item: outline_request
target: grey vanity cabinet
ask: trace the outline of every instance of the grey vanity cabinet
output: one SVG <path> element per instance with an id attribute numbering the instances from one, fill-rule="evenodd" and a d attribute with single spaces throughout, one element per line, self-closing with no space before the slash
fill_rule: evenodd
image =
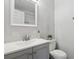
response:
<path id="1" fill-rule="evenodd" d="M 43 44 L 36 46 L 32 47 L 29 49 L 22 50 L 14 53 L 9 54 L 4 56 L 5 59 L 49 59 L 49 44 Z"/>
<path id="2" fill-rule="evenodd" d="M 19 51 L 14 53 L 8 54 L 3 57 L 6 59 L 32 59 L 32 48 L 28 49 L 27 49 Z"/>
<path id="3" fill-rule="evenodd" d="M 33 48 L 33 59 L 49 59 L 49 45 L 47 44 L 43 44 L 45 45 L 36 46 L 38 47 Z"/>

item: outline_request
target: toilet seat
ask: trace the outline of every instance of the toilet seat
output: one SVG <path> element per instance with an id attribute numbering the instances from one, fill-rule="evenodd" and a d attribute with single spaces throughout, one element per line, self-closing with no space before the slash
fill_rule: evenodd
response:
<path id="1" fill-rule="evenodd" d="M 50 54 L 56 59 L 66 59 L 67 57 L 67 56 L 65 52 L 61 50 L 52 50 L 54 51 L 50 51 Z"/>

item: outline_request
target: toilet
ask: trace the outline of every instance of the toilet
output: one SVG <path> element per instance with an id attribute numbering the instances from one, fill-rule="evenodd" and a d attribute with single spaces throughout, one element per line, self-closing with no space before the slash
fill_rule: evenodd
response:
<path id="1" fill-rule="evenodd" d="M 56 41 L 57 40 L 53 39 L 48 41 L 50 42 L 49 45 L 50 55 L 51 55 L 50 59 L 63 59 L 67 59 L 67 54 L 63 51 L 58 49 L 54 49 L 56 48 Z M 52 58 L 52 57 L 53 57 L 54 58 Z"/>

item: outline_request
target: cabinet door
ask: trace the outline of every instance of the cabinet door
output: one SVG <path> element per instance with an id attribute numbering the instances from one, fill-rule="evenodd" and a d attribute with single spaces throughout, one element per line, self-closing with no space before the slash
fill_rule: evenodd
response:
<path id="1" fill-rule="evenodd" d="M 50 45 L 46 44 L 44 45 L 43 45 L 33 48 L 33 59 L 49 59 L 49 46 Z"/>
<path id="2" fill-rule="evenodd" d="M 32 49 L 24 49 L 26 50 L 22 50 L 14 53 L 9 54 L 4 56 L 4 59 L 32 59 Z"/>

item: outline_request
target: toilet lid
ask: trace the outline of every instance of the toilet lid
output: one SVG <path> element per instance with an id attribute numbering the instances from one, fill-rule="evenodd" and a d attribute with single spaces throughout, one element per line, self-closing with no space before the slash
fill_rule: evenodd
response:
<path id="1" fill-rule="evenodd" d="M 66 53 L 64 51 L 60 50 L 54 50 L 49 53 L 53 56 L 66 56 Z"/>

